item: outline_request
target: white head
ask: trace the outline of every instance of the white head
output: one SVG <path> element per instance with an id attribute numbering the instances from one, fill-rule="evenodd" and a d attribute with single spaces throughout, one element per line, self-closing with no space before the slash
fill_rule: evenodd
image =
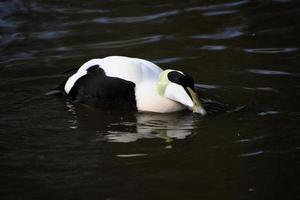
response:
<path id="1" fill-rule="evenodd" d="M 196 92 L 194 86 L 194 81 L 192 77 L 188 75 L 186 75 L 180 71 L 172 70 L 168 69 L 161 72 L 159 79 L 157 83 L 157 88 L 159 95 L 180 103 L 184 105 L 194 112 L 197 113 L 204 115 L 206 114 L 206 112 L 202 105 Z"/>

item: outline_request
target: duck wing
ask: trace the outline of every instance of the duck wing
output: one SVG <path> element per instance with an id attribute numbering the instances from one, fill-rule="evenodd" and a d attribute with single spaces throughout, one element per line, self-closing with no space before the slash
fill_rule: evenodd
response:
<path id="1" fill-rule="evenodd" d="M 149 61 L 142 59 L 136 58 L 132 58 L 121 56 L 111 56 L 103 59 L 102 60 L 100 64 L 100 68 L 104 69 L 105 72 L 107 76 L 116 77 L 129 81 L 130 81 L 136 84 L 147 81 L 156 81 L 159 77 L 159 76 L 162 71 L 162 69 L 153 63 Z"/>
<path id="2" fill-rule="evenodd" d="M 77 80 L 83 76 L 87 74 L 89 68 L 96 66 L 104 70 L 106 76 L 118 78 L 135 83 L 136 85 L 140 84 L 144 82 L 153 82 L 157 80 L 159 76 L 162 71 L 162 69 L 153 63 L 149 61 L 143 59 L 126 57 L 124 56 L 110 56 L 102 59 L 93 59 L 85 63 L 79 68 L 77 72 L 70 77 L 67 81 L 65 85 L 64 90 L 68 93 L 74 85 Z"/>

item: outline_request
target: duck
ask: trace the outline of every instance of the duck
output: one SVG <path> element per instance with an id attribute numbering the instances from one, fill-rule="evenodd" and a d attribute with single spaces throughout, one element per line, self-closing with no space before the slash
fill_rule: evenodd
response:
<path id="1" fill-rule="evenodd" d="M 169 113 L 184 110 L 188 110 L 205 116 L 206 112 L 201 103 L 194 86 L 194 80 L 190 75 L 186 74 L 179 70 L 169 69 L 164 70 L 155 64 L 149 61 L 144 59 L 121 56 L 107 56 L 109 57 L 91 59 L 85 63 L 73 74 L 64 81 L 60 87 L 60 92 L 73 101 L 85 104 L 90 104 L 94 105 L 120 107 L 134 107 L 138 112 Z"/>

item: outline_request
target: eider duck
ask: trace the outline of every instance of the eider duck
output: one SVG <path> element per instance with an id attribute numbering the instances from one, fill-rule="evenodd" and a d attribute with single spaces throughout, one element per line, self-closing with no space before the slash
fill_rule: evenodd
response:
<path id="1" fill-rule="evenodd" d="M 204 114 L 205 116 L 206 112 L 201 103 L 194 87 L 194 81 L 192 77 L 180 71 L 169 69 L 163 70 L 152 62 L 143 59 L 120 56 L 111 56 L 100 59 L 93 59 L 83 64 L 76 73 L 69 77 L 61 86 L 61 92 L 74 101 L 86 104 L 107 105 L 117 105 L 133 107 L 139 111 L 144 112 L 166 113 L 189 109 L 196 113 Z"/>

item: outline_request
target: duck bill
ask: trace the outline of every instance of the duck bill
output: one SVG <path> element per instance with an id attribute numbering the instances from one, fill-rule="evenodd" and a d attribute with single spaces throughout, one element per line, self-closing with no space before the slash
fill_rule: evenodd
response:
<path id="1" fill-rule="evenodd" d="M 190 108 L 194 106 L 194 104 L 192 100 L 185 89 L 180 85 L 174 83 L 170 83 L 167 87 L 164 94 L 165 97 L 172 100 L 182 104 Z"/>
<path id="2" fill-rule="evenodd" d="M 192 105 L 194 106 L 189 108 L 195 113 L 198 113 L 202 115 L 206 115 L 207 112 L 206 111 L 203 107 L 198 96 L 196 92 L 189 87 L 187 87 L 187 89 L 189 93 L 190 94 L 194 105 Z"/>

